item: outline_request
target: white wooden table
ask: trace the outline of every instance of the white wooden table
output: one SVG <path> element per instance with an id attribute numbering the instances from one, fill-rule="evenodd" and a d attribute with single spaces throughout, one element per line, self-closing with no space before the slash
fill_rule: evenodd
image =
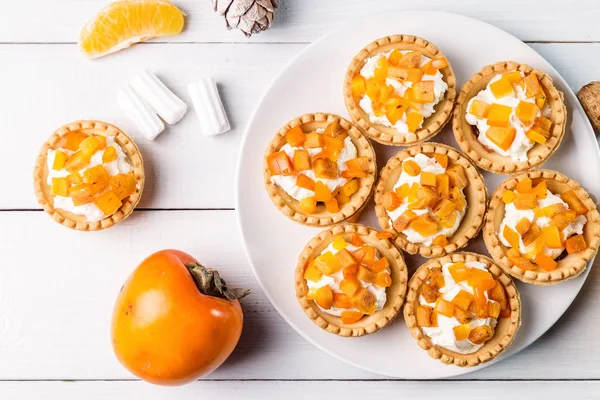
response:
<path id="1" fill-rule="evenodd" d="M 395 381 L 356 369 L 326 355 L 295 333 L 274 310 L 255 282 L 244 255 L 237 230 L 233 206 L 234 171 L 243 128 L 257 100 L 280 69 L 313 39 L 358 17 L 415 6 L 460 13 L 487 21 L 520 37 L 551 62 L 575 90 L 599 77 L 600 51 L 600 4 L 584 0 L 505 1 L 483 2 L 479 0 L 448 1 L 332 0 L 283 0 L 273 29 L 247 40 L 238 32 L 227 32 L 207 0 L 176 0 L 188 14 L 186 31 L 178 37 L 142 45 L 97 61 L 85 60 L 74 43 L 80 28 L 107 0 L 6 0 L 0 13 L 0 172 L 0 399 L 98 399 L 225 398 L 307 399 L 317 395 L 356 398 L 392 397 L 423 398 L 444 395 L 444 399 L 525 397 L 530 398 L 597 398 L 600 387 L 600 312 L 600 267 L 596 265 L 578 298 L 559 322 L 530 348 L 504 362 L 453 381 L 429 382 Z M 109 320 L 115 296 L 127 275 L 146 255 L 163 248 L 177 248 L 193 254 L 205 264 L 219 269 L 232 284 L 253 288 L 254 294 L 243 301 L 246 322 L 241 342 L 231 358 L 207 379 L 176 389 L 158 388 L 137 380 L 116 362 L 109 341 Z M 135 136 L 146 161 L 147 183 L 139 209 L 127 221 L 107 231 L 89 234 L 71 231 L 55 223 L 39 208 L 32 190 L 31 175 L 38 148 L 54 129 L 69 121 L 88 118 L 112 122 Z M 193 111 L 153 142 L 143 139 L 115 103 L 115 94 L 140 67 L 153 70 L 190 105 L 185 84 L 204 75 L 217 79 L 234 131 L 213 139 L 201 136 Z"/>

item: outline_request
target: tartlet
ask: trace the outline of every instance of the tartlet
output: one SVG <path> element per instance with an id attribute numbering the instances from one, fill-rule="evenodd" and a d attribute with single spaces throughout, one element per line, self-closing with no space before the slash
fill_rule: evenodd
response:
<path id="1" fill-rule="evenodd" d="M 356 218 L 365 206 L 373 191 L 377 170 L 374 150 L 370 142 L 357 127 L 342 117 L 333 114 L 319 113 L 312 113 L 301 116 L 290 121 L 279 130 L 266 149 L 263 169 L 266 189 L 275 206 L 285 215 L 296 222 L 311 226 L 327 226 Z"/>
<path id="2" fill-rule="evenodd" d="M 34 170 L 34 189 L 38 202 L 49 215 L 57 222 L 72 229 L 84 231 L 95 231 L 108 228 L 123 220 L 130 215 L 141 198 L 145 178 L 143 160 L 139 150 L 131 138 L 115 126 L 99 121 L 76 121 L 58 128 L 41 147 Z"/>
<path id="3" fill-rule="evenodd" d="M 409 281 L 409 288 L 404 309 L 404 318 L 412 335 L 417 341 L 418 345 L 432 357 L 446 364 L 452 364 L 462 367 L 472 367 L 492 360 L 511 345 L 521 324 L 521 303 L 519 294 L 512 280 L 490 258 L 474 253 L 460 252 L 430 260 L 418 268 Z M 452 285 L 459 284 L 460 289 L 451 299 L 447 292 L 442 293 L 438 290 L 447 284 L 447 278 Z"/>
<path id="4" fill-rule="evenodd" d="M 355 224 L 342 224 L 333 227 L 318 234 L 306 245 L 299 258 L 295 274 L 296 295 L 303 310 L 314 323 L 326 331 L 345 337 L 366 335 L 378 331 L 390 323 L 398 314 L 405 298 L 408 277 L 407 268 L 401 253 L 384 235 L 372 228 Z M 337 285 L 332 290 L 331 285 Z"/>
<path id="5" fill-rule="evenodd" d="M 429 139 L 439 132 L 450 119 L 456 95 L 456 80 L 449 62 L 438 48 L 424 39 L 410 35 L 392 35 L 375 40 L 360 51 L 351 62 L 345 76 L 344 85 L 344 96 L 346 107 L 353 121 L 372 139 L 385 145 L 410 145 Z"/>
<path id="6" fill-rule="evenodd" d="M 395 237 L 395 244 L 410 254 L 418 254 L 430 258 L 453 252 L 465 246 L 469 240 L 475 237 L 483 225 L 487 199 L 487 190 L 482 176 L 470 160 L 459 151 L 447 145 L 428 142 L 402 150 L 389 160 L 380 173 L 380 178 L 375 191 L 375 210 L 380 226 Z"/>
<path id="7" fill-rule="evenodd" d="M 524 282 L 539 285 L 551 285 L 575 278 L 585 270 L 588 261 L 592 259 L 598 250 L 600 230 L 600 216 L 593 201 L 588 194 L 577 182 L 558 172 L 550 170 L 535 170 L 508 179 L 498 186 L 492 195 L 483 232 L 483 236 L 487 249 L 494 259 L 505 272 Z"/>
<path id="8" fill-rule="evenodd" d="M 455 137 L 460 147 L 479 167 L 495 173 L 510 174 L 528 171 L 541 165 L 557 150 L 563 138 L 566 128 L 567 112 L 562 93 L 554 87 L 552 78 L 547 74 L 529 66 L 512 61 L 504 61 L 483 67 L 481 71 L 473 75 L 469 81 L 464 84 L 457 98 L 453 121 L 453 129 Z"/>

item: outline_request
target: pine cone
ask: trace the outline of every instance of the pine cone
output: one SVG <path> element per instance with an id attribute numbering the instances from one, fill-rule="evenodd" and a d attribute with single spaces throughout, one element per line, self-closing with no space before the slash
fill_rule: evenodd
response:
<path id="1" fill-rule="evenodd" d="M 598 81 L 589 83 L 581 88 L 577 95 L 594 129 L 598 132 L 600 132 L 600 82 Z"/>
<path id="2" fill-rule="evenodd" d="M 254 33 L 259 33 L 270 27 L 274 16 L 274 9 L 278 7 L 278 0 L 212 0 L 214 11 L 225 18 L 227 29 L 231 29 L 235 28 L 240 29 L 248 38 Z"/>

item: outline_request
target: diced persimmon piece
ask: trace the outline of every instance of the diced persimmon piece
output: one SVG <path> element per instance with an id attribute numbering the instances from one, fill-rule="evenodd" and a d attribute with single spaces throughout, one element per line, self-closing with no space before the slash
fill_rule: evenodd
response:
<path id="1" fill-rule="evenodd" d="M 451 186 L 457 187 L 457 188 L 462 190 L 464 188 L 468 185 L 468 181 L 465 170 L 464 170 L 463 166 L 459 164 L 455 164 L 446 170 L 446 173 L 449 177 L 450 182 Z"/>
<path id="2" fill-rule="evenodd" d="M 433 156 L 436 161 L 444 168 L 447 168 L 448 164 L 448 158 L 447 154 L 444 154 L 434 153 Z"/>
<path id="3" fill-rule="evenodd" d="M 368 266 L 372 266 L 375 261 L 375 248 L 370 245 L 364 245 L 358 249 L 354 252 L 354 256 L 357 261 Z"/>
<path id="4" fill-rule="evenodd" d="M 331 137 L 323 134 L 324 138 L 324 149 L 327 150 L 332 157 L 331 158 L 337 161 L 337 159 L 341 153 L 344 147 L 344 142 L 341 138 Z"/>
<path id="5" fill-rule="evenodd" d="M 516 266 L 524 270 L 535 270 L 536 266 L 532 264 L 529 260 L 522 256 L 518 248 L 512 248 L 507 251 L 507 256 L 510 261 Z"/>
<path id="6" fill-rule="evenodd" d="M 88 184 L 92 195 L 98 194 L 104 190 L 109 184 L 109 177 L 107 172 L 101 163 L 84 171 L 83 176 L 84 182 Z M 122 200 L 120 196 L 121 192 L 119 193 L 114 192 L 120 200 Z M 123 190 L 128 190 L 127 186 L 125 189 Z M 128 182 L 125 182 L 127 185 L 128 187 Z"/>
<path id="7" fill-rule="evenodd" d="M 539 127 L 546 132 L 550 132 L 552 128 L 553 122 L 549 119 L 541 115 L 534 121 L 534 125 Z"/>
<path id="8" fill-rule="evenodd" d="M 325 205 L 328 212 L 333 213 L 338 213 L 340 210 L 339 205 L 335 197 L 333 197 L 329 200 L 324 202 Z"/>
<path id="9" fill-rule="evenodd" d="M 436 305 L 435 310 L 437 313 L 445 316 L 450 318 L 453 317 L 454 311 L 454 305 L 450 302 L 441 298 L 439 298 Z"/>
<path id="10" fill-rule="evenodd" d="M 377 306 L 375 297 L 368 289 L 361 287 L 357 291 L 354 295 L 354 301 L 357 308 L 362 312 L 369 315 L 376 311 Z"/>
<path id="11" fill-rule="evenodd" d="M 416 213 L 410 210 L 407 210 L 396 219 L 393 223 L 393 227 L 397 232 L 401 232 L 408 228 L 409 225 L 412 220 L 417 217 Z"/>
<path id="12" fill-rule="evenodd" d="M 315 197 L 310 196 L 305 198 L 304 198 L 299 201 L 299 206 L 300 204 L 301 209 L 310 214 L 312 214 L 316 212 L 317 202 L 315 198 Z"/>
<path id="13" fill-rule="evenodd" d="M 349 296 L 344 293 L 333 293 L 333 306 L 343 309 L 352 308 L 353 304 L 352 300 Z"/>
<path id="14" fill-rule="evenodd" d="M 341 236 L 337 236 L 333 241 L 332 244 L 333 248 L 339 251 L 340 250 L 346 249 L 346 248 L 348 244 Z"/>
<path id="15" fill-rule="evenodd" d="M 526 101 L 520 101 L 515 110 L 515 114 L 520 121 L 525 125 L 531 125 L 535 120 L 540 110 L 535 103 L 530 102 Z"/>
<path id="16" fill-rule="evenodd" d="M 507 151 L 511 146 L 516 136 L 516 130 L 512 127 L 506 127 L 490 126 L 486 133 L 486 137 L 493 143 L 501 149 Z"/>
<path id="17" fill-rule="evenodd" d="M 516 191 L 519 193 L 531 193 L 533 189 L 532 186 L 532 180 L 528 177 L 516 183 Z"/>
<path id="18" fill-rule="evenodd" d="M 486 325 L 482 325 L 472 329 L 469 334 L 468 339 L 474 344 L 480 344 L 484 343 L 490 339 L 493 335 L 494 331 L 490 326 Z"/>
<path id="19" fill-rule="evenodd" d="M 510 81 L 504 77 L 501 78 L 489 84 L 489 88 L 493 95 L 497 98 L 502 98 L 514 94 L 514 90 Z"/>
<path id="20" fill-rule="evenodd" d="M 428 270 L 428 279 L 429 283 L 439 290 L 445 286 L 445 280 L 444 276 L 440 267 L 433 267 Z"/>
<path id="21" fill-rule="evenodd" d="M 330 250 L 318 256 L 314 261 L 314 265 L 325 275 L 330 275 L 337 272 L 341 269 L 341 265 L 337 258 Z"/>
<path id="22" fill-rule="evenodd" d="M 532 72 L 528 75 L 521 81 L 517 85 L 524 89 L 526 97 L 531 98 L 537 96 L 542 90 L 540 83 L 536 74 Z"/>
<path id="23" fill-rule="evenodd" d="M 513 202 L 517 210 L 529 210 L 534 209 L 537 205 L 538 201 L 535 193 L 516 193 L 515 197 Z"/>
<path id="24" fill-rule="evenodd" d="M 453 332 L 456 340 L 458 341 L 468 339 L 471 331 L 471 325 L 469 324 L 462 324 L 453 327 Z"/>
<path id="25" fill-rule="evenodd" d="M 530 260 L 534 260 L 536 255 L 542 253 L 544 249 L 545 243 L 545 237 L 541 235 L 541 231 L 538 227 L 539 234 L 533 241 L 526 246 L 526 251 L 525 258 Z M 537 226 L 535 223 L 532 227 Z"/>
<path id="26" fill-rule="evenodd" d="M 545 199 L 547 196 L 547 183 L 545 180 L 541 180 L 532 190 L 532 192 L 535 193 L 536 197 L 539 199 Z"/>
<path id="27" fill-rule="evenodd" d="M 512 203 L 515 197 L 515 193 L 514 192 L 510 190 L 506 190 L 503 194 L 502 196 L 502 200 L 505 204 L 509 204 Z"/>
<path id="28" fill-rule="evenodd" d="M 474 289 L 474 300 L 472 304 L 473 311 L 476 316 L 480 318 L 487 318 L 487 299 L 483 290 L 480 287 L 476 286 L 472 289 Z"/>
<path id="29" fill-rule="evenodd" d="M 102 158 L 102 162 L 105 163 L 109 163 L 114 161 L 117 160 L 117 155 L 116 148 L 113 146 L 108 146 L 104 151 Z"/>
<path id="30" fill-rule="evenodd" d="M 508 300 L 504 289 L 502 285 L 498 284 L 488 291 L 488 295 L 489 299 L 499 303 L 501 306 L 502 311 L 508 307 Z"/>
<path id="31" fill-rule="evenodd" d="M 423 186 L 429 186 L 436 187 L 436 174 L 430 172 L 422 171 L 420 177 L 420 184 Z"/>
<path id="32" fill-rule="evenodd" d="M 79 184 L 81 185 L 72 186 L 69 190 L 69 194 L 75 206 L 91 203 L 94 199 L 90 191 L 89 185 L 85 184 Z"/>
<path id="33" fill-rule="evenodd" d="M 432 285 L 428 283 L 425 283 L 420 286 L 419 290 L 419 294 L 424 298 L 427 303 L 434 303 L 438 298 L 440 294 L 437 288 L 436 288 Z"/>
<path id="34" fill-rule="evenodd" d="M 364 178 L 368 176 L 369 166 L 369 161 L 366 156 L 362 156 L 346 161 L 347 170 L 343 171 L 342 176 L 345 178 Z"/>
<path id="35" fill-rule="evenodd" d="M 106 141 L 106 136 L 105 136 L 98 134 L 99 135 L 94 135 L 94 136 L 100 144 L 100 145 L 98 148 L 98 150 L 103 149 L 106 147 L 107 139 Z"/>
<path id="36" fill-rule="evenodd" d="M 524 217 L 519 220 L 515 226 L 515 228 L 519 235 L 522 236 L 529 230 L 532 224 L 532 222 L 527 218 Z"/>
<path id="37" fill-rule="evenodd" d="M 304 174 L 299 174 L 296 180 L 296 185 L 299 187 L 309 190 L 314 191 L 315 189 L 315 182 L 310 178 Z"/>
<path id="38" fill-rule="evenodd" d="M 358 97 L 363 97 L 366 92 L 367 87 L 366 86 L 366 82 L 365 78 L 361 75 L 359 74 L 355 74 L 351 82 L 351 88 L 353 96 Z"/>
<path id="39" fill-rule="evenodd" d="M 585 250 L 588 246 L 583 235 L 579 234 L 577 234 L 567 239 L 565 243 L 567 252 L 569 254 L 577 253 L 577 252 Z"/>
<path id="40" fill-rule="evenodd" d="M 383 57 L 382 57 L 377 60 L 377 66 L 374 72 L 374 77 L 381 80 L 385 80 L 387 78 L 389 65 L 388 64 L 387 58 Z"/>
<path id="41" fill-rule="evenodd" d="M 88 155 L 80 151 L 78 151 L 71 156 L 66 163 L 65 167 L 69 173 L 77 172 L 86 166 L 90 163 L 91 157 Z"/>
<path id="42" fill-rule="evenodd" d="M 328 137 L 335 138 L 342 142 L 345 140 L 348 135 L 347 130 L 340 125 L 338 120 L 334 120 L 327 125 L 323 133 L 324 139 Z"/>
<path id="43" fill-rule="evenodd" d="M 340 189 L 340 193 L 346 195 L 346 196 L 350 196 L 358 191 L 359 187 L 359 183 L 357 179 L 351 179 L 343 185 Z"/>
<path id="44" fill-rule="evenodd" d="M 385 113 L 387 118 L 392 125 L 395 125 L 403 116 L 408 107 L 408 103 L 407 103 L 401 99 L 397 98 L 392 98 L 386 102 L 385 109 Z"/>
<path id="45" fill-rule="evenodd" d="M 434 213 L 438 218 L 443 219 L 456 210 L 456 204 L 450 200 L 446 198 L 442 198 L 435 206 L 433 210 Z"/>
<path id="46" fill-rule="evenodd" d="M 492 288 L 496 285 L 496 281 L 492 278 L 480 279 L 482 278 L 472 277 L 467 281 L 470 286 L 476 286 L 480 288 L 481 290 L 486 291 L 490 290 Z"/>
<path id="47" fill-rule="evenodd" d="M 380 239 L 389 239 L 393 238 L 393 234 L 391 232 L 385 231 L 379 231 L 378 233 L 377 231 L 376 237 Z"/>
<path id="48" fill-rule="evenodd" d="M 513 248 L 519 249 L 520 247 L 520 238 L 518 233 L 507 225 L 505 225 L 503 229 L 503 234 L 502 232 L 503 237 L 510 245 Z"/>
<path id="49" fill-rule="evenodd" d="M 562 203 L 554 203 L 541 209 L 541 214 L 546 217 L 551 218 L 555 216 L 557 214 L 567 209 L 567 207 Z"/>
<path id="50" fill-rule="evenodd" d="M 421 173 L 421 169 L 417 162 L 416 162 L 412 160 L 405 160 L 402 164 L 402 170 L 411 176 L 416 176 L 420 174 Z"/>
<path id="51" fill-rule="evenodd" d="M 456 205 L 457 210 L 463 211 L 466 206 L 466 200 L 463 194 L 459 188 L 455 186 L 450 190 L 450 198 Z"/>
<path id="52" fill-rule="evenodd" d="M 533 223 L 530 227 L 530 229 L 523 235 L 522 236 L 522 240 L 525 246 L 528 246 L 536 240 L 541 234 L 542 233 L 540 228 L 539 228 L 537 224 Z"/>
<path id="53" fill-rule="evenodd" d="M 542 228 L 542 234 L 543 234 L 546 246 L 551 249 L 561 249 L 563 246 L 563 241 L 561 237 L 561 234 L 555 225 L 550 225 Z"/>
<path id="54" fill-rule="evenodd" d="M 69 196 L 69 191 L 70 183 L 67 177 L 52 177 L 51 193 L 56 196 L 61 196 L 65 197 Z"/>
<path id="55" fill-rule="evenodd" d="M 537 105 L 539 109 L 543 109 L 544 106 L 546 102 L 546 96 L 543 90 L 541 90 L 535 98 L 536 105 Z"/>
<path id="56" fill-rule="evenodd" d="M 114 214 L 122 205 L 121 201 L 111 190 L 107 190 L 101 194 L 94 200 L 94 204 L 107 216 Z"/>
<path id="57" fill-rule="evenodd" d="M 433 320 L 434 318 L 434 311 L 432 307 L 422 305 L 418 305 L 415 309 L 415 314 L 418 326 L 425 327 L 430 327 L 434 326 Z"/>
<path id="58" fill-rule="evenodd" d="M 422 236 L 427 237 L 431 236 L 435 234 L 439 231 L 439 226 L 438 222 L 427 213 L 420 215 L 415 218 L 410 222 L 409 226 Z"/>
<path id="59" fill-rule="evenodd" d="M 467 311 L 468 310 L 470 305 L 473 300 L 473 295 L 470 293 L 466 291 L 462 290 L 460 290 L 451 301 L 455 306 L 465 311 Z"/>
<path id="60" fill-rule="evenodd" d="M 405 183 L 399 186 L 400 187 L 395 188 L 395 191 L 400 198 L 403 199 L 407 198 L 409 194 L 411 186 L 409 183 Z"/>
<path id="61" fill-rule="evenodd" d="M 54 158 L 52 170 L 61 170 L 66 167 L 65 166 L 69 157 L 68 156 L 67 154 L 59 150 L 56 150 L 54 154 Z"/>
<path id="62" fill-rule="evenodd" d="M 356 275 L 358 271 L 358 263 L 355 263 L 355 265 L 344 268 L 342 272 L 343 272 L 343 275 L 344 279 L 352 279 L 356 280 Z"/>
<path id="63" fill-rule="evenodd" d="M 101 142 L 93 136 L 89 136 L 81 142 L 79 146 L 79 148 L 83 153 L 88 155 L 91 156 L 101 147 Z"/>
<path id="64" fill-rule="evenodd" d="M 414 133 L 420 127 L 422 123 L 424 118 L 423 115 L 418 112 L 411 112 L 407 113 L 407 120 L 406 122 L 408 127 L 408 131 Z"/>
<path id="65" fill-rule="evenodd" d="M 79 150 L 79 147 L 80 143 L 88 137 L 87 135 L 81 132 L 77 131 L 70 131 L 72 132 L 68 132 L 65 136 L 66 136 L 65 148 L 74 152 Z"/>
<path id="66" fill-rule="evenodd" d="M 120 174 L 113 176 L 109 177 L 108 182 L 112 190 L 119 199 L 122 200 L 135 193 L 137 188 L 135 179 L 133 171 L 127 174 Z"/>
<path id="67" fill-rule="evenodd" d="M 363 313 L 354 311 L 343 311 L 341 314 L 341 319 L 343 324 L 347 324 L 348 325 L 353 324 L 359 321 L 364 315 Z"/>
<path id="68" fill-rule="evenodd" d="M 400 206 L 401 202 L 401 200 L 398 196 L 394 191 L 388 191 L 383 194 L 381 199 L 382 205 L 387 211 L 392 211 L 396 209 Z"/>
<path id="69" fill-rule="evenodd" d="M 568 204 L 569 208 L 577 213 L 577 215 L 584 215 L 589 211 L 585 205 L 576 194 L 575 190 L 572 189 L 565 192 L 560 195 L 561 199 Z"/>
<path id="70" fill-rule="evenodd" d="M 351 240 L 351 244 L 356 247 L 360 247 L 364 245 L 364 243 L 361 238 L 359 234 L 356 232 L 352 235 Z"/>
<path id="71" fill-rule="evenodd" d="M 308 148 L 321 148 L 324 146 L 324 142 L 323 135 L 320 134 L 316 132 L 311 132 L 304 135 L 306 136 L 305 140 L 303 144 L 303 147 Z"/>
<path id="72" fill-rule="evenodd" d="M 346 204 L 350 202 L 350 197 L 340 193 L 338 193 L 335 197 L 339 205 Z"/>
<path id="73" fill-rule="evenodd" d="M 309 265 L 305 270 L 304 275 L 304 279 L 307 280 L 314 282 L 318 282 L 321 278 L 323 274 L 320 270 L 313 265 Z"/>
<path id="74" fill-rule="evenodd" d="M 294 151 L 293 160 L 293 170 L 298 171 L 309 170 L 311 167 L 311 163 L 309 154 L 307 150 L 301 150 L 299 149 Z"/>
<path id="75" fill-rule="evenodd" d="M 371 267 L 371 268 L 374 272 L 378 273 L 389 270 L 389 261 L 384 257 L 377 260 L 375 261 Z"/>
<path id="76" fill-rule="evenodd" d="M 407 53 L 403 55 L 402 56 L 398 63 L 398 66 L 403 67 L 410 68 L 414 68 L 419 67 L 421 60 L 421 56 L 423 55 L 419 52 L 417 51 L 413 51 Z"/>
<path id="77" fill-rule="evenodd" d="M 445 173 L 441 174 L 436 175 L 436 187 L 438 194 L 442 197 L 448 197 L 450 193 L 450 181 L 449 176 Z"/>
<path id="78" fill-rule="evenodd" d="M 74 172 L 74 173 L 69 174 L 67 178 L 68 178 L 70 184 L 73 185 L 79 185 L 83 183 L 83 178 L 78 172 Z"/>
<path id="79" fill-rule="evenodd" d="M 463 310 L 455 305 L 454 309 L 454 313 L 453 315 L 460 324 L 467 324 L 471 322 L 473 318 L 473 313 L 469 310 Z"/>
<path id="80" fill-rule="evenodd" d="M 313 166 L 313 170 L 317 178 L 328 179 L 336 179 L 338 176 L 338 170 L 337 163 L 328 158 L 322 158 L 314 161 Z"/>
<path id="81" fill-rule="evenodd" d="M 474 99 L 472 100 L 469 109 L 469 113 L 473 115 L 478 118 L 487 118 L 489 111 L 490 105 L 480 100 Z"/>
<path id="82" fill-rule="evenodd" d="M 459 211 L 455 211 L 450 214 L 439 221 L 440 225 L 444 228 L 453 228 L 455 225 L 457 221 L 459 215 Z"/>
<path id="83" fill-rule="evenodd" d="M 271 175 L 291 175 L 293 172 L 293 168 L 288 156 L 284 151 L 280 151 L 275 153 L 271 154 L 267 157 L 267 162 Z"/>
<path id="84" fill-rule="evenodd" d="M 436 69 L 437 70 L 447 67 L 449 64 L 446 58 L 440 57 L 441 58 L 436 58 L 432 60 L 432 68 Z"/>
<path id="85" fill-rule="evenodd" d="M 523 77 L 520 71 L 512 71 L 514 72 L 507 73 L 503 75 L 503 78 L 507 79 L 511 84 L 514 84 L 522 80 L 524 78 Z"/>
<path id="86" fill-rule="evenodd" d="M 534 260 L 537 265 L 543 269 L 548 272 L 553 270 L 557 267 L 557 263 L 555 260 L 543 253 L 540 253 L 535 256 Z"/>
<path id="87" fill-rule="evenodd" d="M 340 290 L 349 296 L 354 296 L 354 295 L 358 290 L 361 286 L 359 281 L 357 279 L 353 278 L 354 279 L 345 279 L 340 282 Z"/>
<path id="88" fill-rule="evenodd" d="M 548 140 L 545 136 L 533 129 L 529 129 L 526 133 L 527 138 L 531 140 L 536 143 L 543 144 Z"/>
<path id="89" fill-rule="evenodd" d="M 445 235 L 439 235 L 433 240 L 432 244 L 437 245 L 443 247 L 447 246 L 450 243 Z"/>
<path id="90" fill-rule="evenodd" d="M 326 285 L 319 288 L 316 293 L 315 301 L 321 308 L 326 309 L 330 309 L 333 304 L 333 293 L 330 286 Z"/>
<path id="91" fill-rule="evenodd" d="M 577 218 L 577 213 L 573 210 L 566 210 L 561 212 L 560 212 L 555 215 L 551 218 L 552 224 L 556 226 L 560 232 L 568 226 Z"/>
<path id="92" fill-rule="evenodd" d="M 390 54 L 388 57 L 388 62 L 390 65 L 397 66 L 400 61 L 403 57 L 403 54 L 398 49 L 394 49 Z"/>
<path id="93" fill-rule="evenodd" d="M 450 266 L 449 266 L 448 270 L 450 274 L 455 282 L 461 282 L 467 280 L 471 275 L 471 269 L 461 262 L 457 262 Z"/>
<path id="94" fill-rule="evenodd" d="M 510 126 L 509 125 L 510 116 L 512 112 L 512 108 L 498 103 L 493 103 L 488 110 L 487 123 L 490 127 L 502 127 L 506 128 Z"/>
<path id="95" fill-rule="evenodd" d="M 416 82 L 412 85 L 414 101 L 421 103 L 430 103 L 434 102 L 435 98 L 434 89 L 434 81 L 419 81 L 421 82 Z"/>
<path id="96" fill-rule="evenodd" d="M 496 302 L 488 302 L 488 313 L 489 317 L 498 319 L 496 318 L 500 317 L 501 307 L 500 303 Z"/>
<path id="97" fill-rule="evenodd" d="M 378 274 L 377 275 L 375 283 L 375 284 L 381 287 L 386 288 L 391 286 L 392 282 L 391 275 L 385 272 L 383 272 Z"/>
<path id="98" fill-rule="evenodd" d="M 318 180 L 315 183 L 315 195 L 314 197 L 317 202 L 326 202 L 330 200 L 333 196 L 328 187 L 322 181 Z"/>

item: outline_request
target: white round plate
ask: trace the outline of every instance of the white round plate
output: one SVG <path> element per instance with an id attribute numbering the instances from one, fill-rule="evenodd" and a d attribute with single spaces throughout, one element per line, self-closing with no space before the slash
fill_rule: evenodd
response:
<path id="1" fill-rule="evenodd" d="M 600 193 L 600 181 L 591 171 L 600 171 L 600 155 L 593 131 L 573 92 L 552 66 L 531 48 L 506 32 L 485 23 L 455 14 L 424 11 L 403 11 L 367 18 L 327 35 L 308 46 L 277 77 L 259 103 L 246 129 L 238 166 L 236 186 L 236 205 L 238 220 L 246 252 L 259 283 L 274 307 L 295 330 L 319 348 L 355 366 L 388 376 L 409 379 L 426 379 L 450 377 L 477 370 L 445 365 L 431 358 L 417 344 L 410 334 L 401 315 L 391 324 L 379 332 L 359 338 L 342 338 L 320 329 L 304 314 L 295 297 L 294 274 L 298 256 L 305 245 L 319 230 L 294 223 L 278 211 L 271 201 L 264 187 L 262 171 L 264 151 L 277 130 L 294 117 L 311 112 L 329 112 L 348 117 L 343 100 L 342 85 L 345 72 L 351 60 L 365 45 L 380 37 L 401 33 L 417 35 L 430 41 L 441 49 L 449 59 L 457 78 L 459 87 L 483 66 L 503 60 L 513 60 L 528 64 L 550 74 L 559 90 L 564 92 L 569 115 L 569 124 L 562 146 L 544 167 L 558 170 L 575 179 L 594 195 Z M 523 305 L 522 326 L 513 344 L 497 361 L 516 353 L 532 343 L 552 326 L 566 310 L 580 290 L 588 274 L 589 268 L 580 278 L 552 287 L 538 287 L 518 283 Z M 379 167 L 401 148 L 376 145 Z M 432 140 L 443 142 L 458 148 L 449 125 Z M 490 193 L 503 180 L 503 176 L 483 173 Z M 372 205 L 361 216 L 361 223 L 378 227 Z M 479 236 L 467 249 L 488 254 Z M 405 255 L 409 268 L 418 266 L 422 259 Z"/>

